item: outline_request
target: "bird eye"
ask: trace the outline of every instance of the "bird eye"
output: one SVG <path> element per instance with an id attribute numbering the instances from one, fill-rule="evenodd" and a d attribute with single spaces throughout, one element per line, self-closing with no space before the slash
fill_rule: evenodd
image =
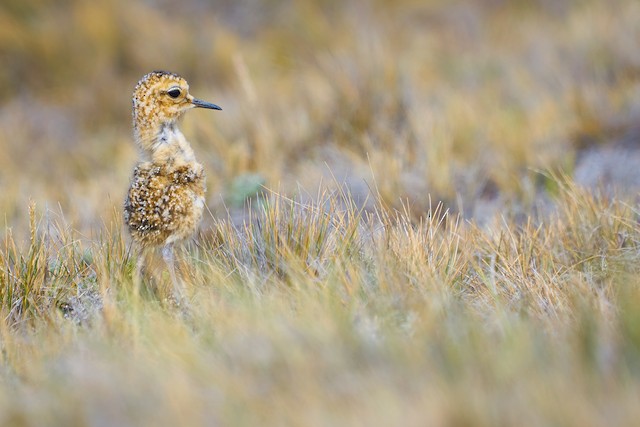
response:
<path id="1" fill-rule="evenodd" d="M 174 88 L 167 91 L 167 94 L 174 99 L 179 97 L 181 93 L 180 89 L 176 88 Z"/>

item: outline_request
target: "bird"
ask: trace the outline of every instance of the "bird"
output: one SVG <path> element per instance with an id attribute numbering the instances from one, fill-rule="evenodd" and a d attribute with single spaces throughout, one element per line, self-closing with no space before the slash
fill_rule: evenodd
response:
<path id="1" fill-rule="evenodd" d="M 167 266 L 173 286 L 174 298 L 183 298 L 184 286 L 175 273 L 174 245 L 192 236 L 196 230 L 204 211 L 205 179 L 204 167 L 196 160 L 192 147 L 176 125 L 187 110 L 195 108 L 222 110 L 218 105 L 197 99 L 190 94 L 188 82 L 178 74 L 166 71 L 153 71 L 143 76 L 133 90 L 133 133 L 135 142 L 139 150 L 139 156 L 124 203 L 124 220 L 132 240 L 138 251 L 138 261 L 136 265 L 136 287 L 139 287 L 146 251 L 162 248 L 162 256 Z"/>

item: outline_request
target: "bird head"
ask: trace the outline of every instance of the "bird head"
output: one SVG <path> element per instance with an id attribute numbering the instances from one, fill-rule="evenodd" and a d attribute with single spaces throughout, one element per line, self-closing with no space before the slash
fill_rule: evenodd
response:
<path id="1" fill-rule="evenodd" d="M 166 123 L 172 123 L 179 119 L 185 111 L 194 108 L 200 108 L 222 110 L 217 105 L 194 98 L 189 92 L 189 86 L 185 79 L 176 74 L 164 71 L 155 71 L 145 75 L 135 87 L 133 95 L 133 108 L 134 128 L 160 125 Z"/>

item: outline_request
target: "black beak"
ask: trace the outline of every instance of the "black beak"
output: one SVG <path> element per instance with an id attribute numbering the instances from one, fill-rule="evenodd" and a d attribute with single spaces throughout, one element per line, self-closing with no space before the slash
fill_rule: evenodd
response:
<path id="1" fill-rule="evenodd" d="M 191 102 L 195 107 L 210 109 L 218 110 L 222 110 L 222 108 L 217 105 L 194 98 L 193 98 Z"/>

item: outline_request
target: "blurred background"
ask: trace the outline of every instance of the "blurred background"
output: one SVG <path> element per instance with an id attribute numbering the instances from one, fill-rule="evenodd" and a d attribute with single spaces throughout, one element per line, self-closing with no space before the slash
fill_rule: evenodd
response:
<path id="1" fill-rule="evenodd" d="M 80 0 L 3 0 L 0 11 L 0 210 L 9 228 L 27 228 L 29 201 L 60 216 L 82 233 L 90 233 L 121 207 L 137 154 L 131 137 L 131 91 L 141 76 L 157 68 L 179 73 L 187 79 L 195 96 L 222 105 L 223 112 L 193 111 L 185 117 L 182 128 L 208 174 L 208 205 L 214 216 L 240 218 L 244 204 L 265 186 L 291 196 L 315 197 L 320 188 L 348 191 L 359 204 L 371 208 L 377 198 L 391 208 L 409 204 L 417 217 L 440 200 L 448 209 L 483 223 L 502 215 L 521 215 L 547 205 L 555 189 L 547 171 L 561 171 L 584 185 L 633 195 L 640 184 L 640 3 L 636 0 L 522 0 L 370 0 L 266 0 L 102 1 Z"/>

